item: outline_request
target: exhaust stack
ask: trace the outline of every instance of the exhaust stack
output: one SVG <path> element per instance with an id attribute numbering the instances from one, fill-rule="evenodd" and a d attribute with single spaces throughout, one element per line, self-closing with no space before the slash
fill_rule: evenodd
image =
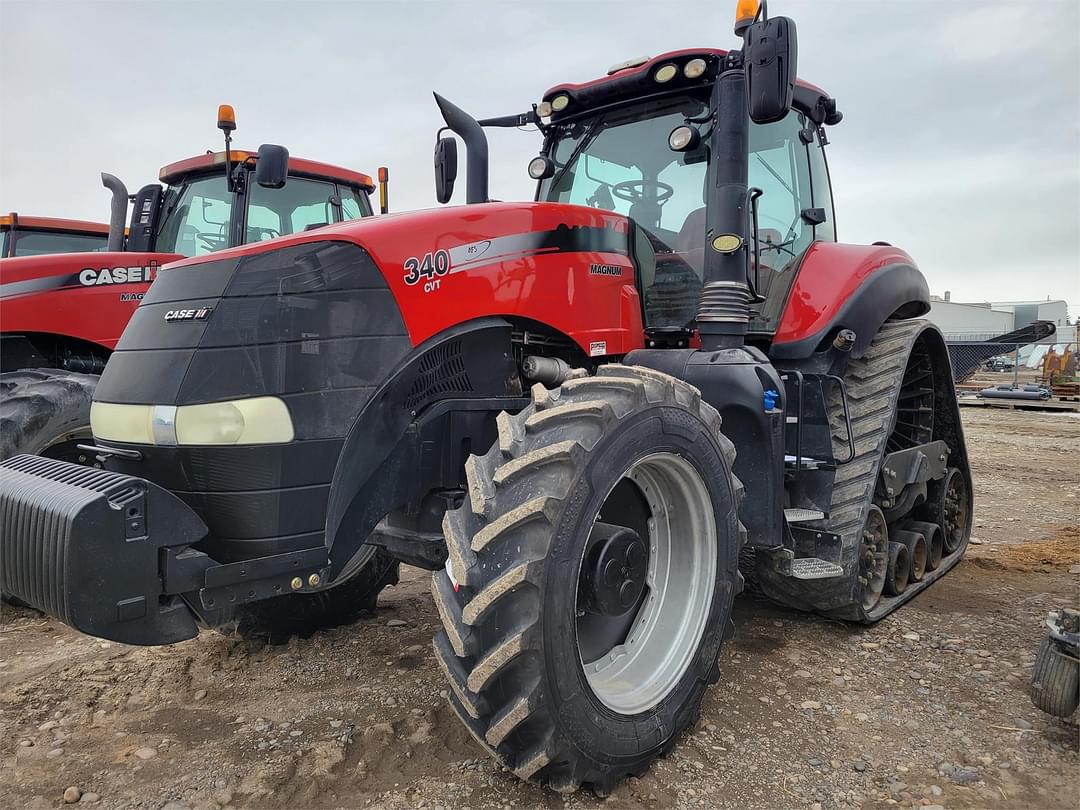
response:
<path id="1" fill-rule="evenodd" d="M 710 147 L 713 154 L 707 200 L 707 227 L 703 286 L 697 309 L 697 324 L 704 351 L 743 346 L 749 322 L 751 297 L 747 276 L 747 253 L 750 249 L 747 204 L 749 118 L 746 103 L 746 77 L 740 60 L 739 67 L 726 69 L 715 82 L 711 106 L 716 112 Z"/>
<path id="2" fill-rule="evenodd" d="M 124 232 L 126 224 L 129 195 L 125 185 L 120 179 L 111 174 L 102 172 L 101 177 L 103 184 L 112 194 L 107 250 L 111 252 L 124 251 Z"/>
<path id="3" fill-rule="evenodd" d="M 470 204 L 488 202 L 488 143 L 482 127 L 473 117 L 435 92 L 434 96 L 441 113 L 448 128 L 461 137 L 465 144 L 467 152 L 467 185 L 466 202 Z"/>

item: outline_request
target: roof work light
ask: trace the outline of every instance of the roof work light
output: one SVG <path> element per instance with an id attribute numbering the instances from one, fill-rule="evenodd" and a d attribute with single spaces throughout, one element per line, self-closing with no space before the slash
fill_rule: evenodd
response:
<path id="1" fill-rule="evenodd" d="M 756 18 L 758 14 L 760 6 L 760 0 L 737 0 L 734 31 L 736 35 L 741 36 L 746 29 L 751 25 Z"/>

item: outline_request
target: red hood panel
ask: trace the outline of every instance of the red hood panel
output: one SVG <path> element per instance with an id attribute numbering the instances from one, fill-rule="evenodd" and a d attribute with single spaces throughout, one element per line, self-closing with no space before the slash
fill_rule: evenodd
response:
<path id="1" fill-rule="evenodd" d="M 2 304 L 0 331 L 7 334 L 43 333 L 95 343 L 107 349 L 112 349 L 160 266 L 182 257 L 174 254 L 113 252 L 76 253 L 0 259 L 0 300 Z"/>
<path id="2" fill-rule="evenodd" d="M 640 300 L 635 285 L 635 271 L 629 256 L 627 218 L 609 211 L 554 203 L 516 202 L 449 207 L 356 220 L 180 262 L 169 268 L 196 267 L 199 263 L 246 256 L 299 244 L 325 240 L 350 241 L 363 247 L 377 263 L 395 297 L 414 345 L 456 324 L 481 317 L 502 316 L 539 321 L 572 338 L 588 356 L 606 356 L 641 347 L 643 340 Z"/>

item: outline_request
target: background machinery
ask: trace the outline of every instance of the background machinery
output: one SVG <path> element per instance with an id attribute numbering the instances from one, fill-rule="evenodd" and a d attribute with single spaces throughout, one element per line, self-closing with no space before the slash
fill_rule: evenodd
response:
<path id="1" fill-rule="evenodd" d="M 193 157 L 161 168 L 159 182 L 146 185 L 135 195 L 130 227 L 125 229 L 129 196 L 122 182 L 108 174 L 102 179 L 113 194 L 111 226 L 62 220 L 29 219 L 12 216 L 3 254 L 27 257 L 0 261 L 0 305 L 4 309 L 0 332 L 0 459 L 23 451 L 72 460 L 90 460 L 76 445 L 90 439 L 89 406 L 97 377 L 160 265 L 170 261 L 371 215 L 369 196 L 376 187 L 368 175 L 331 165 L 289 156 L 283 146 L 265 145 L 256 153 L 233 149 Z M 236 126 L 232 107 L 222 106 L 218 123 L 228 137 Z"/>
<path id="2" fill-rule="evenodd" d="M 333 618 L 316 607 L 340 591 L 372 598 L 384 580 L 370 573 L 377 553 L 433 569 L 432 592 L 443 625 L 434 642 L 455 712 L 482 746 L 517 775 L 566 791 L 585 785 L 602 794 L 670 749 L 699 713 L 745 574 L 781 603 L 843 619 L 872 623 L 941 578 L 964 554 L 971 523 L 971 482 L 945 342 L 927 321 L 928 286 L 909 255 L 894 246 L 838 244 L 824 153 L 826 128 L 842 118 L 827 92 L 795 79 L 795 24 L 739 1 L 739 50 L 689 49 L 619 65 L 599 80 L 553 87 L 530 112 L 478 122 L 440 96 L 439 109 L 467 148 L 467 205 L 348 223 L 179 262 L 159 273 L 108 362 L 92 406 L 95 451 L 108 469 L 90 470 L 51 459 L 18 456 L 0 464 L 0 555 L 4 588 L 84 632 L 129 643 L 160 644 L 192 637 L 204 623 L 270 627 L 305 610 L 312 622 Z M 539 182 L 535 202 L 488 202 L 485 126 L 536 125 L 544 143 L 528 170 Z M 436 196 L 448 199 L 456 178 L 456 140 L 442 138 L 436 149 Z"/>
<path id="3" fill-rule="evenodd" d="M 102 223 L 47 217 L 23 216 L 13 212 L 0 217 L 0 257 L 7 258 L 55 253 L 90 252 L 103 251 L 107 248 L 109 225 Z"/>

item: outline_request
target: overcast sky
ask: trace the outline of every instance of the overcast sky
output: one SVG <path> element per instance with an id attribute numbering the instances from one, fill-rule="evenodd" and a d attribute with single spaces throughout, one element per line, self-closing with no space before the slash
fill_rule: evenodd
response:
<path id="1" fill-rule="evenodd" d="M 263 142 L 284 143 L 292 153 L 367 171 L 389 165 L 393 210 L 434 206 L 431 153 L 439 118 L 430 93 L 435 89 L 478 117 L 524 111 L 553 83 L 590 80 L 626 58 L 692 46 L 731 46 L 734 2 L 451 2 L 73 2 L 0 0 L 0 211 L 107 220 L 109 198 L 97 177 L 102 170 L 118 174 L 132 191 L 156 178 L 160 165 L 222 146 L 215 119 L 217 103 L 233 103 L 239 120 L 234 145 L 253 149 Z M 799 27 L 800 74 L 836 96 L 845 121 L 831 131 L 830 159 L 840 239 L 851 242 L 887 240 L 911 252 L 929 279 L 932 292 L 964 301 L 1063 298 L 1080 307 L 1080 2 L 1076 0 L 932 0 L 772 0 L 770 12 L 794 17 Z M 491 195 L 501 199 L 530 199 L 534 188 L 524 169 L 540 144 L 536 133 L 511 130 L 491 134 Z"/>

